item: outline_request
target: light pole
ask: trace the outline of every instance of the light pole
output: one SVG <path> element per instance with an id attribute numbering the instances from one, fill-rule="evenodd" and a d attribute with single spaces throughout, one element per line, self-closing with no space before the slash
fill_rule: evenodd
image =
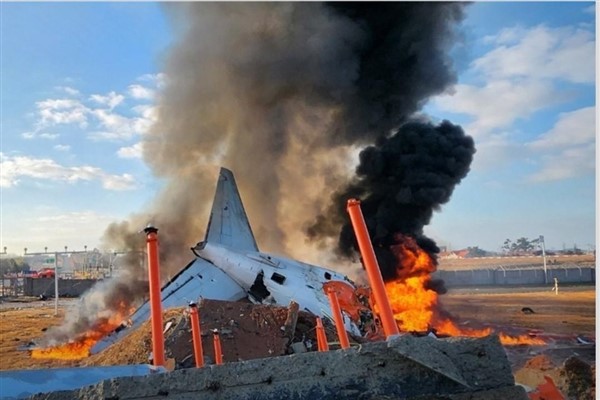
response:
<path id="1" fill-rule="evenodd" d="M 55 297 L 55 316 L 59 315 L 58 314 L 58 300 L 59 296 L 58 279 L 58 252 L 54 252 L 54 273 Z M 66 250 L 66 245 L 65 248 Z"/>
<path id="2" fill-rule="evenodd" d="M 539 239 L 542 249 L 543 264 L 544 270 L 544 281 L 546 285 L 548 283 L 547 270 L 546 255 L 545 251 L 545 247 L 544 236 L 540 234 Z"/>

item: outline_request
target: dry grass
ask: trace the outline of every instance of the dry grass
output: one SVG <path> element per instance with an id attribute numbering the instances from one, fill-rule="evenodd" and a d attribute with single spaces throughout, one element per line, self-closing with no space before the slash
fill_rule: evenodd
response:
<path id="1" fill-rule="evenodd" d="M 78 361 L 45 360 L 47 359 L 35 360 L 30 358 L 29 351 L 19 350 L 19 347 L 24 346 L 36 339 L 40 338 L 44 335 L 44 331 L 50 327 L 58 325 L 63 321 L 64 315 L 64 311 L 59 309 L 59 316 L 54 316 L 54 307 L 27 308 L 27 304 L 23 304 L 21 308 L 7 309 L 0 310 L 0 370 L 27 369 L 47 367 L 65 367 L 78 365 Z"/>
<path id="2" fill-rule="evenodd" d="M 595 304 L 596 294 L 593 288 L 571 288 L 561 290 L 557 296 L 548 289 L 529 289 L 529 291 L 513 292 L 504 289 L 502 293 L 486 293 L 482 290 L 478 293 L 474 291 L 454 291 L 440 297 L 442 303 L 445 309 L 465 320 L 501 325 L 543 330 L 547 333 L 563 335 L 577 335 L 582 334 L 595 337 Z M 535 314 L 525 314 L 520 310 L 524 307 L 529 307 L 535 310 Z"/>
<path id="3" fill-rule="evenodd" d="M 451 259 L 440 259 L 438 269 L 453 270 L 487 268 L 501 265 L 506 266 L 530 265 L 535 264 L 543 265 L 543 260 L 541 256 L 524 256 L 522 257 L 501 257 L 479 258 Z M 595 266 L 595 257 L 592 255 L 581 255 L 579 256 L 547 256 L 547 262 L 549 267 L 558 266 L 565 264 L 575 264 L 583 266 Z"/>

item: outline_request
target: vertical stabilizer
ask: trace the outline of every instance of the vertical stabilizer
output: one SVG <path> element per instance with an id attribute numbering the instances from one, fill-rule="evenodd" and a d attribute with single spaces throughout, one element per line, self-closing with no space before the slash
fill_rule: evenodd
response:
<path id="1" fill-rule="evenodd" d="M 239 194 L 233 173 L 229 170 L 225 168 L 221 168 L 205 239 L 206 242 L 217 243 L 237 250 L 248 251 L 259 251 Z"/>

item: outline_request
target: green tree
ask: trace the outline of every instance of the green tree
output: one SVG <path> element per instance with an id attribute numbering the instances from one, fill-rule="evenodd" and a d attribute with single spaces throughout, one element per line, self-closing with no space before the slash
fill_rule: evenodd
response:
<path id="1" fill-rule="evenodd" d="M 484 250 L 479 248 L 478 246 L 473 246 L 475 247 L 467 247 L 467 249 L 469 252 L 467 257 L 486 257 L 488 254 L 488 252 Z"/>
<path id="2" fill-rule="evenodd" d="M 507 238 L 504 242 L 502 247 L 500 248 L 505 251 L 504 252 L 509 254 L 512 252 L 512 248 L 513 244 L 511 240 Z"/>

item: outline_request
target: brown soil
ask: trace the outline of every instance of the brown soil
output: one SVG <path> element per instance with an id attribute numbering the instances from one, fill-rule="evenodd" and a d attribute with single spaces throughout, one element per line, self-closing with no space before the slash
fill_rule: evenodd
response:
<path id="1" fill-rule="evenodd" d="M 285 354 L 288 340 L 284 338 L 282 328 L 287 316 L 287 307 L 271 307 L 242 302 L 228 302 L 212 300 L 204 300 L 199 308 L 200 316 L 201 333 L 205 362 L 214 363 L 213 329 L 218 329 L 220 337 L 224 362 L 281 355 Z M 148 321 L 123 339 L 96 355 L 92 356 L 85 361 L 84 365 L 113 365 L 135 363 L 147 363 L 151 348 L 151 329 Z M 176 308 L 165 312 L 164 323 L 171 321 L 173 326 L 165 333 L 165 350 L 168 358 L 174 358 L 178 366 L 194 366 L 194 360 L 190 357 L 193 353 L 193 346 L 189 316 L 186 308 Z"/>
<path id="2" fill-rule="evenodd" d="M 468 320 L 473 322 L 486 323 L 510 327 L 518 327 L 530 329 L 541 330 L 547 333 L 563 335 L 583 335 L 595 337 L 595 304 L 596 294 L 594 288 L 577 288 L 572 287 L 561 289 L 558 296 L 551 291 L 544 288 L 534 288 L 522 289 L 518 292 L 514 289 L 497 289 L 497 293 L 488 293 L 495 289 L 481 290 L 451 290 L 446 294 L 439 297 L 444 308 L 464 321 Z M 533 310 L 534 314 L 524 314 L 521 309 L 527 306 Z"/>
<path id="3" fill-rule="evenodd" d="M 59 325 L 62 321 L 64 317 L 64 311 L 60 308 L 58 317 L 54 315 L 54 307 L 47 306 L 31 308 L 27 306 L 38 305 L 33 303 L 27 303 L 23 304 L 15 303 L 15 308 L 0 310 L 0 370 L 29 369 L 47 367 L 64 367 L 77 365 L 77 362 L 56 360 L 35 360 L 30 358 L 29 351 L 19 350 L 20 347 L 28 345 L 32 341 L 43 336 L 45 330 L 53 326 Z"/>

